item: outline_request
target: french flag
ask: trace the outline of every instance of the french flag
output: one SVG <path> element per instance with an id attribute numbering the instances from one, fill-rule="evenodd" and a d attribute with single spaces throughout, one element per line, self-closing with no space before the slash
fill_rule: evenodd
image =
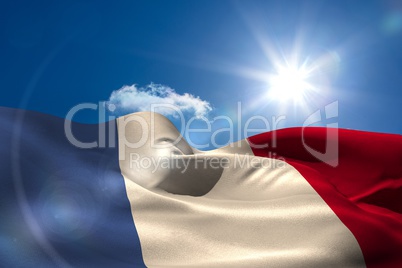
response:
<path id="1" fill-rule="evenodd" d="M 168 119 L 159 114 L 144 112 L 131 114 L 103 124 L 82 124 L 35 112 L 0 107 L 0 173 L 1 177 L 0 198 L 0 262 L 2 267 L 402 267 L 402 139 L 400 135 L 315 127 L 283 129 L 260 134 L 212 151 L 200 151 L 190 146 Z"/>

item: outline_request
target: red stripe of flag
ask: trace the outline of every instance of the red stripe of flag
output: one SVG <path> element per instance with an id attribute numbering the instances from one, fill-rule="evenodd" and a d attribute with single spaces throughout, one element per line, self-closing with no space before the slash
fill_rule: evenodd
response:
<path id="1" fill-rule="evenodd" d="M 250 144 L 254 154 L 257 156 L 283 159 L 297 169 L 355 236 L 362 250 L 367 267 L 402 267 L 402 135 L 375 133 L 351 130 L 311 127 L 309 128 L 290 128 L 265 133 L 248 138 Z M 331 143 L 339 145 L 337 157 L 340 163 L 335 167 L 317 159 L 310 153 L 311 149 L 324 153 Z"/>

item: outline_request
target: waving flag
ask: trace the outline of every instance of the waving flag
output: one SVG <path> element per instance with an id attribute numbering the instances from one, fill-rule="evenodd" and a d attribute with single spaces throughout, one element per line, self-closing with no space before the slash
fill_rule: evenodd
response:
<path id="1" fill-rule="evenodd" d="M 190 147 L 169 120 L 159 114 L 143 113 L 132 114 L 104 124 L 87 125 L 33 112 L 3 108 L 0 110 L 1 166 L 1 180 L 0 260 L 5 267 L 145 267 L 401 267 L 402 261 L 402 137 L 398 135 L 373 133 L 340 129 L 312 128 L 293 128 L 264 133 L 213 151 L 202 152 Z"/>

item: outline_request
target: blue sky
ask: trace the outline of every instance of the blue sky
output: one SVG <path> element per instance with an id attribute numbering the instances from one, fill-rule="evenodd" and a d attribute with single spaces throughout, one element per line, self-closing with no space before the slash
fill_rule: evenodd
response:
<path id="1" fill-rule="evenodd" d="M 239 102 L 243 105 L 243 119 L 255 114 L 269 118 L 287 116 L 278 127 L 301 126 L 310 114 L 330 103 L 338 100 L 339 115 L 337 119 L 339 127 L 402 134 L 402 121 L 400 117 L 402 109 L 402 3 L 397 1 L 184 1 L 118 1 L 114 3 L 102 1 L 3 1 L 0 5 L 1 20 L 0 105 L 38 111 L 62 117 L 75 105 L 86 102 L 95 103 L 108 100 L 113 91 L 135 84 L 140 91 L 152 83 L 167 86 L 180 96 L 188 93 L 208 103 L 212 109 L 207 117 L 211 118 L 221 115 L 234 116 Z M 303 100 L 303 104 L 271 98 L 268 92 L 272 86 L 268 78 L 278 73 L 278 66 L 294 65 L 299 68 L 304 62 L 307 67 L 317 67 L 308 79 L 314 90 Z M 98 122 L 98 113 L 88 110 L 77 114 L 73 120 L 91 123 Z M 215 128 L 223 127 L 225 123 L 216 123 Z M 244 126 L 235 119 L 234 125 Z"/>

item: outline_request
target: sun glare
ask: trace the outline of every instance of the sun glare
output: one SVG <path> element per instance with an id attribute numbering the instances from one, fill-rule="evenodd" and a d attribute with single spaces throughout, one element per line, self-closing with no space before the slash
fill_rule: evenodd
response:
<path id="1" fill-rule="evenodd" d="M 269 78 L 269 82 L 270 86 L 269 91 L 269 97 L 275 100 L 284 102 L 287 101 L 301 102 L 304 98 L 305 93 L 313 87 L 306 81 L 308 76 L 308 72 L 302 68 L 290 67 L 283 67 L 278 70 L 277 74 L 273 75 Z"/>

